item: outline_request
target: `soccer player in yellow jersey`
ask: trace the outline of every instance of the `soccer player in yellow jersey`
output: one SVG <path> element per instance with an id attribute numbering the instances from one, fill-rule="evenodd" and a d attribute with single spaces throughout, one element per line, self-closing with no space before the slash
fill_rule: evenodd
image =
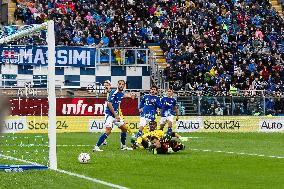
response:
<path id="1" fill-rule="evenodd" d="M 155 121 L 150 121 L 149 124 L 149 132 L 148 132 L 144 134 L 140 137 L 137 138 L 137 141 L 132 140 L 132 148 L 136 149 L 136 148 L 140 146 L 145 149 L 149 148 L 151 144 L 151 141 L 150 141 L 152 137 L 159 138 L 157 139 L 162 139 L 165 135 L 164 131 L 160 130 L 157 130 L 157 122 Z M 174 132 L 172 132 L 171 135 L 171 137 L 175 137 L 179 139 L 184 139 L 180 135 Z"/>

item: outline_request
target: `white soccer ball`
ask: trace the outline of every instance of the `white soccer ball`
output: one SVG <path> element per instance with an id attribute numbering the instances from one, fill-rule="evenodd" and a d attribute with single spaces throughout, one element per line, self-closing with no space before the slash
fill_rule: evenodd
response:
<path id="1" fill-rule="evenodd" d="M 78 158 L 79 162 L 82 163 L 88 163 L 90 160 L 90 155 L 87 153 L 81 153 Z"/>

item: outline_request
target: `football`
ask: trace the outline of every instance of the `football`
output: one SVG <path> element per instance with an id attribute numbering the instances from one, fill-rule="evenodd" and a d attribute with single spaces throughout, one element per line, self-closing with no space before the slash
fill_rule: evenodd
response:
<path id="1" fill-rule="evenodd" d="M 90 155 L 87 153 L 81 153 L 78 158 L 79 162 L 84 164 L 89 162 L 90 160 Z"/>

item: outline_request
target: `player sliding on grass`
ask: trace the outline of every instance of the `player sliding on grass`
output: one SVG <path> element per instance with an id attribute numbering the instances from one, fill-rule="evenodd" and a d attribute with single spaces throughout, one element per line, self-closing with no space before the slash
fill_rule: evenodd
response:
<path id="1" fill-rule="evenodd" d="M 108 99 L 107 106 L 105 110 L 105 126 L 106 130 L 104 134 L 101 135 L 96 145 L 93 150 L 94 151 L 104 151 L 99 148 L 105 140 L 111 133 L 112 128 L 112 124 L 114 124 L 121 129 L 121 142 L 122 146 L 121 150 L 132 150 L 132 148 L 130 148 L 126 147 L 126 134 L 127 130 L 123 121 L 120 117 L 119 114 L 119 106 L 123 98 L 131 97 L 130 95 L 126 94 L 123 93 L 125 86 L 125 81 L 123 80 L 119 80 L 118 83 L 118 88 L 115 90 L 111 90 Z"/>
<path id="2" fill-rule="evenodd" d="M 172 139 L 172 138 L 174 134 L 173 131 L 170 135 L 168 134 L 162 138 L 160 140 L 159 138 L 155 136 L 151 137 L 151 144 L 150 149 L 153 153 L 154 154 L 164 154 L 176 152 L 180 151 L 185 149 L 185 147 L 182 143 Z"/>
<path id="3" fill-rule="evenodd" d="M 150 89 L 150 94 L 144 95 L 139 105 L 139 112 L 141 113 L 140 122 L 139 126 L 140 126 L 137 134 L 136 137 L 137 138 L 143 135 L 143 130 L 146 125 L 151 121 L 154 121 L 158 108 L 161 108 L 160 98 L 157 96 L 156 96 L 158 89 L 156 86 L 152 86 Z"/>
<path id="4" fill-rule="evenodd" d="M 150 121 L 149 124 L 149 132 L 148 132 L 144 134 L 140 137 L 137 138 L 137 141 L 132 140 L 132 148 L 135 149 L 139 147 L 143 149 L 148 149 L 151 145 L 150 139 L 153 137 L 155 137 L 159 139 L 162 139 L 165 135 L 165 133 L 161 130 L 157 130 L 157 122 L 155 121 Z M 179 139 L 182 141 L 186 139 L 186 137 L 182 137 L 178 134 L 174 132 L 173 131 L 170 135 Z"/>
<path id="5" fill-rule="evenodd" d="M 163 97 L 162 96 L 161 102 L 162 108 L 161 112 L 160 129 L 163 130 L 166 123 L 168 124 L 168 128 L 167 132 L 169 135 L 172 131 L 172 127 L 175 114 L 176 116 L 176 120 L 177 122 L 179 118 L 177 105 L 176 103 L 176 99 L 173 98 L 173 91 L 171 88 L 167 90 L 167 96 Z"/>

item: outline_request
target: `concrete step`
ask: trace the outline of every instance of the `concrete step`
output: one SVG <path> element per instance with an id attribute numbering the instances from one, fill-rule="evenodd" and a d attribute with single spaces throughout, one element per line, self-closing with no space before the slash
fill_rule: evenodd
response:
<path id="1" fill-rule="evenodd" d="M 278 5 L 280 3 L 276 0 L 272 0 L 269 2 L 273 5 Z"/>
<path id="2" fill-rule="evenodd" d="M 164 55 L 160 53 L 153 55 L 153 57 L 162 58 L 164 58 Z"/>
<path id="3" fill-rule="evenodd" d="M 14 23 L 15 22 L 14 13 L 16 9 L 16 3 L 15 3 L 11 1 L 8 3 L 8 22 L 10 23 Z"/>
<path id="4" fill-rule="evenodd" d="M 163 56 L 164 55 L 162 50 L 160 51 L 154 51 L 153 54 L 155 56 Z"/>
<path id="5" fill-rule="evenodd" d="M 162 69 L 164 69 L 168 67 L 168 64 L 159 64 L 159 68 Z"/>
<path id="6" fill-rule="evenodd" d="M 164 58 L 157 58 L 156 61 L 158 63 L 166 63 L 166 59 Z"/>
<path id="7" fill-rule="evenodd" d="M 16 9 L 15 7 L 9 7 L 8 10 L 9 14 L 10 12 L 14 13 Z"/>
<path id="8" fill-rule="evenodd" d="M 156 50 L 154 51 L 158 50 L 161 50 L 160 46 L 149 46 L 150 51 L 151 50 Z"/>
<path id="9" fill-rule="evenodd" d="M 272 7 L 276 9 L 278 12 L 282 13 L 282 9 L 281 5 L 273 5 Z"/>

